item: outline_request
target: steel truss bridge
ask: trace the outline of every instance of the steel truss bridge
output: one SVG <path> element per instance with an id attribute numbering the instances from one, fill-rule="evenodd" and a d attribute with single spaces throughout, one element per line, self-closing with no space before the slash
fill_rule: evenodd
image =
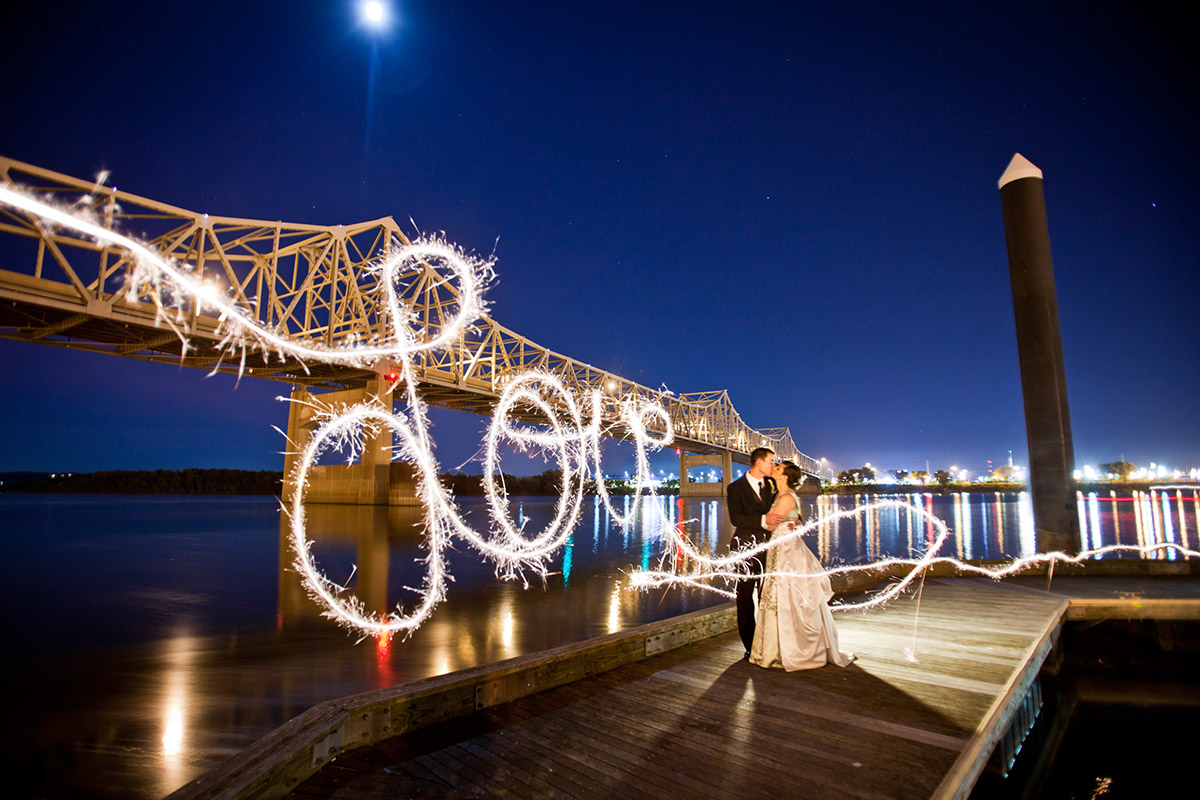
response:
<path id="1" fill-rule="evenodd" d="M 352 336 L 365 340 L 389 335 L 377 278 L 368 266 L 382 259 L 392 241 L 409 242 L 392 217 L 348 225 L 321 226 L 215 216 L 194 212 L 1 157 L 0 182 L 88 216 L 92 221 L 147 243 L 159 254 L 228 287 L 229 294 L 263 326 L 294 339 L 334 345 Z M 181 316 L 171 312 L 188 344 L 161 321 L 161 299 L 148 287 L 127 291 L 133 268 L 131 253 L 48 224 L 36 216 L 0 204 L 0 274 L 0 337 L 132 358 L 249 375 L 312 389 L 360 388 L 379 376 L 376 370 L 284 360 L 249 351 L 244 366 L 223 349 L 219 321 L 184 303 Z M 725 390 L 675 395 L 652 389 L 552 351 L 483 316 L 450 347 L 416 354 L 414 365 L 420 393 L 431 405 L 489 416 L 507 379 L 533 369 L 555 375 L 581 401 L 600 390 L 608 435 L 623 436 L 620 411 L 624 401 L 659 403 L 671 417 L 678 448 L 699 455 L 732 452 L 734 460 L 746 462 L 749 451 L 763 444 L 815 476 L 819 465 L 797 449 L 788 428 L 753 429 L 741 419 Z M 403 302 L 426 337 L 434 337 L 456 311 L 456 290 L 449 278 L 427 264 L 403 277 Z"/>

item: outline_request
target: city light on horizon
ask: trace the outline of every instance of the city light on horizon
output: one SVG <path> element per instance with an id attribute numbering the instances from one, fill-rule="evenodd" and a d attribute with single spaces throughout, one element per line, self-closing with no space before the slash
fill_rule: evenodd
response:
<path id="1" fill-rule="evenodd" d="M 1025 483 L 1028 479 L 1028 468 L 1016 455 L 1005 450 L 1002 457 L 993 459 L 990 470 L 986 461 L 981 461 L 974 467 L 963 465 L 974 463 L 921 457 L 873 457 L 868 460 L 842 460 L 837 467 L 828 457 L 815 459 L 822 480 L 835 483 L 840 472 L 865 466 L 876 471 L 875 484 L 935 484 L 938 471 L 945 471 L 956 484 L 999 482 Z M 1129 473 L 1128 481 L 1175 480 L 1200 482 L 1200 463 L 1200 457 L 1184 466 L 1172 467 L 1153 461 L 1137 466 Z M 1097 463 L 1078 462 L 1079 466 L 1074 477 L 1077 481 L 1114 481 L 1117 476 L 1102 472 Z M 669 470 L 673 476 L 678 467 L 679 453 L 673 448 L 653 454 L 651 458 L 656 471 Z M 693 473 L 693 480 L 721 481 L 720 470 Z M 624 464 L 624 454 L 617 450 L 608 457 L 614 473 L 619 477 L 618 466 Z M 893 481 L 891 473 L 899 471 L 906 476 L 919 472 L 924 473 L 927 461 L 929 465 L 928 475 L 924 480 L 908 477 Z M 744 466 L 735 464 L 732 479 L 736 478 Z M 1115 458 L 1101 463 L 1116 463 L 1125 459 Z"/>

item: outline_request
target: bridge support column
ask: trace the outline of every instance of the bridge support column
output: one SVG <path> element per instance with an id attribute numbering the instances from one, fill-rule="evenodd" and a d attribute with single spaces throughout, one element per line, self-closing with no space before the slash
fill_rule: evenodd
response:
<path id="1" fill-rule="evenodd" d="M 708 455 L 692 455 L 684 452 L 680 453 L 679 486 L 679 497 L 724 497 L 727 489 L 732 480 L 732 451 L 724 451 L 720 453 Z M 688 472 L 690 468 L 704 465 L 719 466 L 722 471 L 721 481 L 717 483 L 695 483 L 690 480 Z"/>
<path id="2" fill-rule="evenodd" d="M 392 433 L 388 428 L 374 433 L 365 432 L 359 464 L 335 464 L 314 466 L 309 470 L 306 502 L 369 505 L 417 505 L 414 474 L 410 464 L 392 461 Z M 295 485 L 294 472 L 299 459 L 298 452 L 308 445 L 317 426 L 318 407 L 335 409 L 375 400 L 390 410 L 392 401 L 385 380 L 376 377 L 364 388 L 315 395 L 304 389 L 294 390 L 289 410 L 288 437 L 291 443 L 285 461 L 284 500 L 291 501 L 299 487 Z"/>
<path id="3" fill-rule="evenodd" d="M 306 534 L 310 540 L 324 544 L 354 545 L 357 569 L 354 575 L 353 592 L 369 612 L 384 613 L 388 612 L 389 540 L 392 533 L 406 534 L 421 517 L 418 509 L 377 506 L 361 506 L 349 507 L 318 504 L 308 507 L 306 514 Z M 277 624 L 283 627 L 295 625 L 299 622 L 319 619 L 324 608 L 308 596 L 301 576 L 294 566 L 295 553 L 291 545 L 291 521 L 287 515 L 279 515 L 279 555 Z"/>
<path id="4" fill-rule="evenodd" d="M 286 504 L 292 502 L 298 489 L 295 472 L 300 458 L 300 454 L 311 442 L 313 432 L 316 426 L 312 419 L 314 411 L 311 406 L 314 396 L 303 387 L 292 391 L 288 405 L 287 441 L 285 450 L 283 484 L 283 499 Z"/>

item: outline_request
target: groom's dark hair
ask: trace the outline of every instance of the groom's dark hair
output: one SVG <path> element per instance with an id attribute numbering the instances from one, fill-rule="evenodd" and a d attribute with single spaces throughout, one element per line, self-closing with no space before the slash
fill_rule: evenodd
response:
<path id="1" fill-rule="evenodd" d="M 769 448 L 763 447 L 759 447 L 752 451 L 750 455 L 750 463 L 751 469 L 760 460 L 769 455 L 774 455 L 774 451 Z"/>

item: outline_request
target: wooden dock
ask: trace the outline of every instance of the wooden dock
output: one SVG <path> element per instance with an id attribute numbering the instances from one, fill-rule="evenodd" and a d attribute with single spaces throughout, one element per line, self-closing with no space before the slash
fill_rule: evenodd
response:
<path id="1" fill-rule="evenodd" d="M 966 798 L 1068 619 L 1140 618 L 1200 620 L 1200 579 L 1192 577 L 1061 577 L 1027 577 L 1000 582 L 968 578 L 927 578 L 919 602 L 915 594 L 870 611 L 836 615 L 842 646 L 860 657 L 852 666 L 789 673 L 765 670 L 743 661 L 730 607 L 705 611 L 598 640 L 318 706 L 218 770 L 178 791 L 172 798 L 258 797 L 335 798 L 412 797 L 677 798 L 695 796 L 755 796 L 893 798 Z"/>

